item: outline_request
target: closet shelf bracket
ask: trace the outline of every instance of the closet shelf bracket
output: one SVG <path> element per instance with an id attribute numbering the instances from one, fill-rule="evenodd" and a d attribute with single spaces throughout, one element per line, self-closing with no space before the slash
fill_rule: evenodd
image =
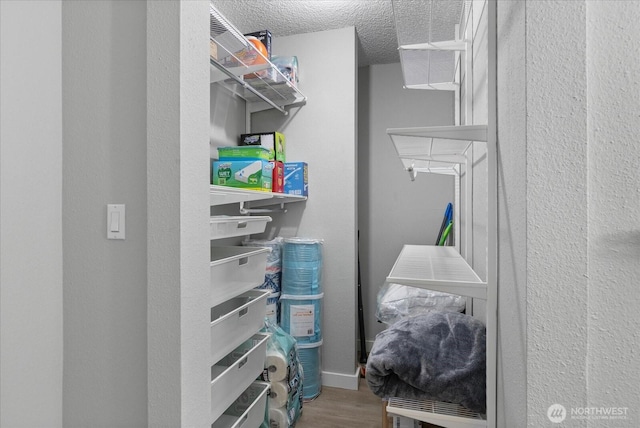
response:
<path id="1" fill-rule="evenodd" d="M 414 169 L 414 165 L 412 164 L 406 168 L 406 170 L 409 174 L 410 179 L 411 181 L 415 181 L 417 175 L 417 171 Z"/>
<path id="2" fill-rule="evenodd" d="M 288 211 L 285 207 L 285 203 L 283 202 L 280 203 L 279 207 L 269 208 L 255 208 L 245 207 L 245 202 L 240 202 L 240 206 L 239 210 L 240 214 L 245 215 L 264 213 L 281 212 L 285 213 Z"/>

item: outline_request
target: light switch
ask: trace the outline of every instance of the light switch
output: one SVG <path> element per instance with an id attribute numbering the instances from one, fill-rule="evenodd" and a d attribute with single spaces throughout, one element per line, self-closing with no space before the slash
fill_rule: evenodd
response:
<path id="1" fill-rule="evenodd" d="M 120 214 L 119 212 L 115 211 L 114 211 L 109 214 L 111 214 L 110 225 L 110 231 L 113 232 L 119 232 Z"/>
<path id="2" fill-rule="evenodd" d="M 107 204 L 107 239 L 125 239 L 125 204 Z"/>

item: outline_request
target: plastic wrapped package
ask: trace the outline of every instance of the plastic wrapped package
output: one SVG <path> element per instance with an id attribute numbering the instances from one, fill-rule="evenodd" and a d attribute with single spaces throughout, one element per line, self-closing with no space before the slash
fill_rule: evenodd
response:
<path id="1" fill-rule="evenodd" d="M 268 255 L 267 262 L 267 270 L 280 270 L 282 263 L 282 251 L 283 241 L 284 241 L 282 237 L 276 237 L 271 240 L 265 240 L 251 239 L 243 241 L 243 246 L 260 247 L 266 247 L 271 248 L 272 252 Z"/>
<path id="2" fill-rule="evenodd" d="M 273 294 L 279 294 L 281 291 L 282 269 L 282 258 L 283 237 L 277 237 L 271 240 L 246 240 L 241 243 L 245 246 L 256 247 L 266 247 L 271 249 L 271 251 L 267 257 L 264 282 L 256 288 L 263 289 L 267 289 L 271 290 Z"/>
<path id="3" fill-rule="evenodd" d="M 418 315 L 430 311 L 457 312 L 464 312 L 466 305 L 466 298 L 462 296 L 392 283 L 385 283 L 380 289 L 377 296 L 377 303 L 376 316 L 379 321 L 389 325 L 393 324 L 405 317 Z"/>
<path id="4" fill-rule="evenodd" d="M 290 335 L 279 326 L 265 319 L 265 325 L 262 331 L 271 334 L 267 344 L 267 356 L 263 372 L 259 379 L 270 383 L 271 387 L 270 396 L 268 403 L 269 413 L 269 428 L 287 428 L 294 427 L 302 411 L 304 374 L 299 355 L 298 345 L 294 337 Z"/>
<path id="5" fill-rule="evenodd" d="M 296 87 L 299 81 L 298 60 L 296 56 L 275 56 L 271 58 L 272 63 L 275 65 L 288 81 Z"/>

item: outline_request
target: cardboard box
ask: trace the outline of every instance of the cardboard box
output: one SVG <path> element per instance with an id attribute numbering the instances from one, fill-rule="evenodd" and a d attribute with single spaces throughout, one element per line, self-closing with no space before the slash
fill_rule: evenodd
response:
<path id="1" fill-rule="evenodd" d="M 269 61 L 271 58 L 271 33 L 267 30 L 260 31 L 244 34 L 244 36 L 248 38 L 250 43 L 252 38 L 254 38 L 261 42 L 265 49 L 262 52 Z M 244 75 L 244 79 L 252 79 L 257 78 L 275 80 L 275 74 L 273 68 L 270 67 L 263 70 Z M 266 61 L 260 58 L 258 54 L 250 49 L 247 53 L 248 56 L 256 55 L 255 61 L 250 61 L 251 64 L 266 64 Z"/>
<path id="2" fill-rule="evenodd" d="M 273 149 L 270 149 L 263 146 L 227 146 L 218 148 L 218 160 L 258 160 L 260 159 L 270 161 L 275 161 L 275 153 Z"/>
<path id="3" fill-rule="evenodd" d="M 275 151 L 275 160 L 283 162 L 286 162 L 286 142 L 284 134 L 277 132 L 266 132 L 268 133 L 263 133 L 241 134 L 239 142 L 239 146 L 261 146 L 267 149 Z"/>
<path id="4" fill-rule="evenodd" d="M 272 192 L 273 163 L 265 160 L 232 160 L 230 161 L 213 161 L 212 184 L 246 189 Z"/>
<path id="5" fill-rule="evenodd" d="M 271 162 L 273 166 L 272 183 L 272 192 L 277 193 L 284 193 L 284 163 L 279 161 Z"/>
<path id="6" fill-rule="evenodd" d="M 244 34 L 245 38 L 250 36 L 255 37 L 262 42 L 265 47 L 268 54 L 267 59 L 271 60 L 272 46 L 272 36 L 269 30 L 262 30 L 260 31 Z"/>
<path id="7" fill-rule="evenodd" d="M 306 162 L 286 162 L 284 165 L 284 193 L 301 196 L 308 196 L 308 166 Z"/>

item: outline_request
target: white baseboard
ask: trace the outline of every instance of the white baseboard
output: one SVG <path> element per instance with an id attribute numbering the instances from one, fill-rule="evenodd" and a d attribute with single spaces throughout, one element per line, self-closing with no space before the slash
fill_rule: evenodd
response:
<path id="1" fill-rule="evenodd" d="M 359 365 L 353 375 L 349 374 L 338 373 L 323 371 L 322 374 L 322 386 L 333 387 L 351 390 L 358 390 L 360 373 L 360 368 Z"/>

